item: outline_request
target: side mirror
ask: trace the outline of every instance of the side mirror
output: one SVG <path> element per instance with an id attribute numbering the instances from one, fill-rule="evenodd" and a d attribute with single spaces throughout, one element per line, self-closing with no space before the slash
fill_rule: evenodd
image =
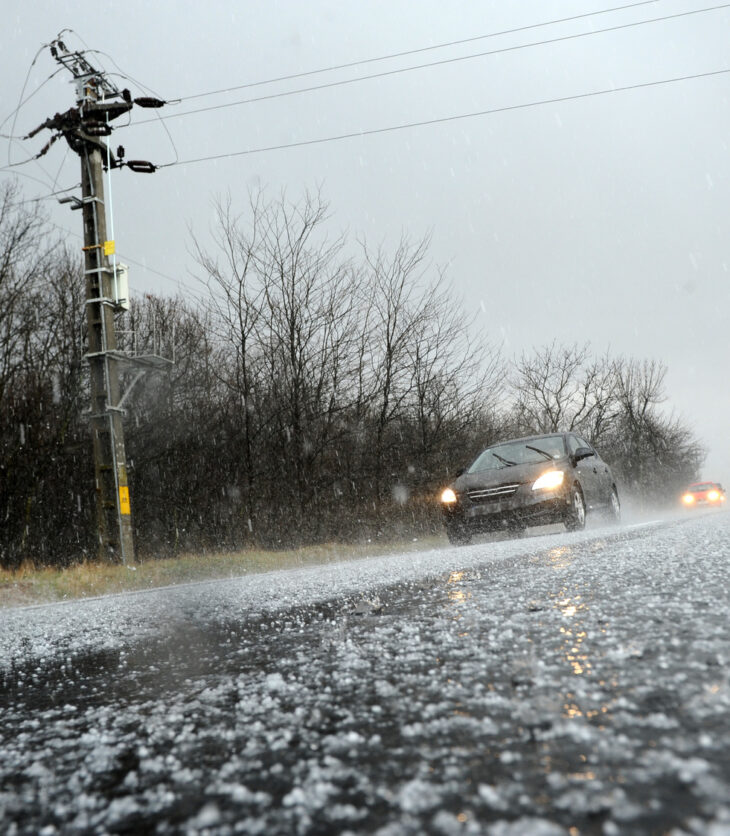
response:
<path id="1" fill-rule="evenodd" d="M 455 474 L 455 478 L 457 478 L 467 471 L 465 467 L 460 467 L 456 470 Z"/>
<path id="2" fill-rule="evenodd" d="M 595 455 L 594 451 L 587 447 L 578 447 L 574 453 L 572 457 L 574 462 L 576 463 L 584 459 Z"/>

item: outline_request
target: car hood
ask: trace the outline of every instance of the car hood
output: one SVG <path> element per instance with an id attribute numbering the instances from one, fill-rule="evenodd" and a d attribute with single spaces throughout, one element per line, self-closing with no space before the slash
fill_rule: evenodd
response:
<path id="1" fill-rule="evenodd" d="M 467 491 L 478 488 L 486 488 L 509 484 L 522 484 L 534 482 L 538 477 L 548 470 L 568 468 L 568 463 L 566 459 L 550 462 L 546 461 L 532 464 L 524 464 L 504 467 L 497 469 L 480 471 L 472 474 L 466 473 L 459 476 L 453 483 L 453 488 L 458 491 Z"/>

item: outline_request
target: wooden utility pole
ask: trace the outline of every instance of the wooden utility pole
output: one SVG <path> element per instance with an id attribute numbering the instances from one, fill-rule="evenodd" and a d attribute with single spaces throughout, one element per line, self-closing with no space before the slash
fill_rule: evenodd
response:
<path id="1" fill-rule="evenodd" d="M 101 137 L 111 135 L 110 120 L 129 111 L 132 106 L 131 98 L 118 90 L 79 53 L 70 52 L 59 39 L 50 47 L 56 61 L 71 71 L 76 83 L 76 106 L 62 115 L 58 114 L 44 126 L 58 130 L 80 157 L 82 197 L 72 208 L 82 208 L 84 233 L 85 296 L 88 343 L 87 359 L 90 372 L 90 425 L 93 443 L 99 559 L 130 564 L 135 559 L 130 498 L 120 396 L 120 363 L 126 358 L 117 351 L 115 316 L 121 309 L 114 271 L 107 256 L 114 252 L 114 241 L 108 241 L 104 192 L 103 169 L 117 163 Z"/>
<path id="2" fill-rule="evenodd" d="M 82 201 L 86 286 L 86 312 L 88 331 L 88 354 L 91 389 L 91 409 L 90 422 L 93 444 L 100 557 L 130 563 L 135 561 L 127 467 L 121 409 L 116 406 L 120 403 L 119 360 L 115 355 L 117 349 L 114 316 L 117 303 L 117 295 L 113 286 L 113 272 L 109 265 L 107 253 L 114 246 L 107 239 L 104 197 L 102 152 L 100 148 L 86 144 L 80 153 L 82 173 Z"/>
<path id="3" fill-rule="evenodd" d="M 103 177 L 104 169 L 126 167 L 135 172 L 152 173 L 157 168 L 151 163 L 139 160 L 124 161 L 121 146 L 115 158 L 104 138 L 112 135 L 111 121 L 131 110 L 134 104 L 144 107 L 162 107 L 166 102 L 150 97 L 133 98 L 128 90 L 119 90 L 106 76 L 91 65 L 83 52 L 70 51 L 58 37 L 49 46 L 54 59 L 72 73 L 76 86 L 76 106 L 47 120 L 27 135 L 28 140 L 45 128 L 53 131 L 51 139 L 36 156 L 43 156 L 59 137 L 63 137 L 80 158 L 82 197 L 66 197 L 59 200 L 83 211 L 86 291 L 85 297 L 88 343 L 87 359 L 90 371 L 90 422 L 93 444 L 99 555 L 100 559 L 129 564 L 135 560 L 131 506 L 122 418 L 124 402 L 144 371 L 158 371 L 168 369 L 171 362 L 155 356 L 131 357 L 117 350 L 115 316 L 126 308 L 117 286 L 116 262 L 110 267 L 108 256 L 115 252 L 115 242 L 108 239 Z M 121 394 L 120 367 L 137 367 L 137 376 Z"/>

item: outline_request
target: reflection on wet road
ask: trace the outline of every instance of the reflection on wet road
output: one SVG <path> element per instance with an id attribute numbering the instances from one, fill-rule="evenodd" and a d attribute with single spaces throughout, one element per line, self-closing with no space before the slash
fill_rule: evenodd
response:
<path id="1" fill-rule="evenodd" d="M 44 655 L 18 651 L 2 672 L 0 830 L 10 833 L 297 833 L 462 834 L 586 834 L 705 833 L 730 827 L 730 705 L 728 611 L 730 592 L 730 525 L 722 518 L 623 534 L 480 546 L 444 552 L 443 569 L 343 598 L 246 616 L 244 608 L 192 598 L 159 614 L 160 628 L 112 647 L 60 646 Z M 51 607 L 46 628 L 54 633 Z"/>

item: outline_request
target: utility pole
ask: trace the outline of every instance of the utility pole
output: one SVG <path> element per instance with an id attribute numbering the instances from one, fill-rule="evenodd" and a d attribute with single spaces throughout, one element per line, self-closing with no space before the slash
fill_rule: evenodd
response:
<path id="1" fill-rule="evenodd" d="M 113 355 L 117 348 L 114 315 L 117 302 L 108 255 L 112 247 L 107 240 L 101 149 L 86 143 L 80 153 L 82 173 L 82 192 L 86 289 L 86 312 L 88 335 L 88 354 L 91 388 L 91 410 L 90 421 L 94 455 L 97 513 L 100 556 L 120 560 L 124 563 L 134 563 L 134 544 L 122 415 L 122 411 L 116 407 L 120 399 L 119 362 Z M 94 87 L 85 81 L 84 86 L 90 96 L 94 96 Z"/>
<path id="2" fill-rule="evenodd" d="M 85 304 L 88 335 L 88 351 L 86 355 L 90 372 L 90 424 L 93 443 L 99 558 L 131 565 L 135 559 L 130 496 L 123 424 L 123 403 L 142 371 L 121 398 L 120 370 L 123 365 L 135 365 L 148 369 L 165 367 L 163 358 L 131 358 L 117 350 L 115 315 L 124 310 L 117 283 L 116 260 L 111 267 L 108 258 L 115 250 L 115 242 L 108 239 L 103 176 L 104 169 L 126 166 L 135 171 L 150 173 L 156 168 L 146 161 L 123 161 L 123 149 L 119 147 L 116 158 L 102 138 L 111 134 L 110 121 L 131 110 L 134 103 L 147 107 L 161 107 L 165 102 L 152 98 L 132 99 L 128 90 L 120 91 L 99 71 L 90 64 L 83 53 L 69 51 L 60 39 L 51 43 L 52 56 L 72 73 L 76 87 L 76 106 L 49 119 L 29 134 L 28 139 L 46 127 L 56 132 L 37 156 L 42 156 L 59 137 L 63 136 L 80 158 L 82 198 L 68 197 L 60 200 L 82 210 L 84 233 Z"/>

